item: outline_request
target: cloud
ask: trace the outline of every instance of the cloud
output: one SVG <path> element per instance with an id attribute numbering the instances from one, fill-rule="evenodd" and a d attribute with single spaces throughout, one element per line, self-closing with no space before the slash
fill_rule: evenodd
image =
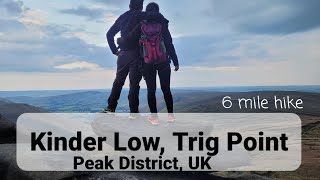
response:
<path id="1" fill-rule="evenodd" d="M 3 0 L 0 0 L 0 14 L 3 15 L 7 14 L 8 15 L 14 16 L 18 16 L 22 14 L 24 10 L 28 9 L 26 7 L 25 9 L 23 2 L 21 1 L 4 0 Z"/>
<path id="2" fill-rule="evenodd" d="M 79 59 L 87 59 L 88 62 L 96 64 L 102 67 L 114 67 L 116 64 L 113 55 L 105 48 L 87 44 L 81 39 L 74 37 L 65 37 L 60 34 L 55 34 L 51 32 L 43 31 L 45 35 L 42 37 L 27 30 L 23 31 L 16 31 L 12 33 L 18 33 L 20 37 L 22 36 L 32 36 L 30 37 L 23 37 L 15 41 L 12 39 L 8 39 L 3 41 L 7 36 L 0 36 L 1 42 L 0 51 L 1 58 L 0 65 L 0 71 L 19 71 L 48 72 L 53 71 L 52 67 L 63 64 L 67 64 Z M 11 36 L 9 33 L 8 36 Z"/>
<path id="3" fill-rule="evenodd" d="M 60 65 L 79 61 L 79 59 L 86 59 L 88 63 L 96 64 L 101 67 L 113 67 L 116 65 L 115 61 L 108 61 L 108 59 L 115 59 L 109 50 L 105 47 L 100 47 L 93 44 L 89 44 L 84 40 L 86 32 L 78 28 L 75 32 L 75 27 L 69 27 L 64 25 L 58 24 L 47 23 L 46 18 L 48 14 L 36 9 L 30 9 L 22 5 L 25 10 L 20 12 L 19 16 L 11 14 L 8 18 L 0 17 L 0 31 L 2 35 L 0 37 L 0 72 L 49 72 L 58 71 L 59 69 L 51 68 Z M 0 4 L 6 3 L 10 0 L 0 0 Z M 15 3 L 17 1 L 10 1 L 11 3 Z"/>
<path id="4" fill-rule="evenodd" d="M 208 66 L 189 66 L 185 67 L 182 67 L 182 69 L 194 70 L 199 71 L 236 71 L 240 69 L 240 67 L 234 66 L 228 66 L 214 67 L 210 66 L 212 67 Z"/>
<path id="5" fill-rule="evenodd" d="M 262 34 L 284 34 L 307 31 L 316 28 L 320 26 L 320 12 L 317 8 L 320 7 L 320 1 L 316 0 L 303 1 L 299 0 L 285 0 L 281 1 L 273 0 L 261 0 L 254 3 L 250 0 L 238 1 L 234 0 L 228 1 L 223 1 L 216 0 L 212 1 L 212 11 L 206 10 L 206 15 L 213 18 L 226 22 L 238 30 L 244 32 Z"/>
<path id="6" fill-rule="evenodd" d="M 20 19 L 19 17 L 19 22 L 23 23 L 24 25 L 39 26 L 44 26 L 46 23 L 45 19 L 46 13 L 44 11 L 38 10 L 27 10 L 23 15 Z"/>
<path id="7" fill-rule="evenodd" d="M 284 0 L 280 1 L 276 0 L 261 0 L 253 2 L 250 0 L 244 0 L 240 1 L 236 0 L 220 1 L 222 0 L 202 0 L 196 3 L 192 0 L 184 0 L 183 3 L 176 1 L 158 0 L 157 2 L 160 6 L 160 10 L 164 16 L 170 20 L 170 26 L 174 33 L 175 34 L 183 34 L 186 36 L 195 36 L 199 35 L 199 30 L 202 35 L 221 36 L 225 36 L 231 33 L 264 34 L 279 35 L 299 32 L 303 32 L 320 27 L 320 12 L 317 7 L 320 7 L 320 1 L 316 0 L 305 1 L 297 0 Z M 148 4 L 147 0 L 144 4 Z"/>
<path id="8" fill-rule="evenodd" d="M 115 0 L 117 1 L 113 0 L 92 0 L 92 1 L 102 5 L 109 6 L 122 7 L 126 5 L 127 5 L 128 8 L 129 4 L 130 0 Z"/>
<path id="9" fill-rule="evenodd" d="M 18 29 L 23 28 L 24 28 L 24 25 L 21 23 L 15 20 L 5 19 L 0 19 L 0 25 L 1 23 L 0 30 L 0 31 L 5 32 Z"/>
<path id="10" fill-rule="evenodd" d="M 66 64 L 77 61 L 80 59 L 85 59 L 91 63 L 97 64 L 102 67 L 114 67 L 116 64 L 114 60 L 115 58 L 107 48 L 108 47 L 101 47 L 87 43 L 78 37 L 78 33 L 72 35 L 71 30 L 67 27 L 60 25 L 45 24 L 41 26 L 34 26 L 30 27 L 16 20 L 0 20 L 0 22 L 4 22 L 5 26 L 0 26 L 0 32 L 5 35 L 0 36 L 0 60 L 0 71 L 5 72 L 15 71 L 28 72 L 50 72 L 56 70 L 51 68 L 62 64 Z"/>
<path id="11" fill-rule="evenodd" d="M 77 8 L 67 9 L 60 10 L 61 13 L 74 15 L 81 16 L 87 18 L 87 20 L 97 20 L 103 18 L 105 16 L 106 10 L 102 8 L 90 8 L 83 6 L 78 6 Z"/>
<path id="12" fill-rule="evenodd" d="M 320 30 L 318 25 L 319 19 L 319 12 L 314 10 L 318 5 L 318 1 L 288 1 L 260 0 L 253 3 L 248 0 L 231 0 L 227 2 L 215 0 L 202 0 L 200 4 L 192 0 L 176 1 L 159 0 L 161 12 L 170 20 L 170 31 L 175 37 L 174 42 L 181 65 L 181 71 L 173 74 L 173 79 L 179 79 L 179 81 L 173 81 L 173 86 L 181 86 L 202 85 L 206 86 L 217 85 L 241 85 L 304 84 L 314 84 L 319 83 L 319 55 Z M 116 67 L 116 58 L 105 45 L 105 33 L 117 17 L 115 15 L 128 9 L 129 0 L 106 0 L 82 1 L 83 5 L 74 8 L 64 9 L 72 6 L 72 2 L 61 2 L 54 7 L 41 3 L 40 0 L 30 3 L 41 11 L 37 14 L 37 9 L 29 9 L 20 1 L 0 0 L 0 14 L 5 16 L 0 17 L 0 72 L 13 81 L 29 74 L 29 79 L 35 80 L 35 87 L 41 87 L 41 82 L 46 81 L 37 76 L 49 73 L 48 80 L 56 81 L 60 89 L 59 80 L 81 74 L 82 79 L 91 78 L 88 82 L 95 80 L 85 73 L 105 70 Z M 21 7 L 11 11 L 9 6 L 4 6 L 2 2 L 11 2 Z M 74 87 L 82 87 L 86 86 L 83 80 L 73 83 Z M 63 13 L 57 13 L 56 9 L 66 11 Z M 16 85 L 23 84 L 22 80 L 17 81 Z M 74 82 L 74 79 L 69 78 L 66 82 Z M 45 9 L 49 9 L 46 14 L 41 14 Z M 110 87 L 114 76 L 110 76 Z M 77 16 L 69 16 L 65 14 L 71 14 Z M 9 85 L 11 81 L 6 81 Z"/>
<path id="13" fill-rule="evenodd" d="M 102 69 L 99 65 L 92 63 L 91 63 L 84 61 L 78 61 L 80 62 L 75 62 L 61 65 L 55 66 L 54 67 L 55 69 L 66 70 L 73 70 L 77 69 L 84 70 L 98 70 Z"/>

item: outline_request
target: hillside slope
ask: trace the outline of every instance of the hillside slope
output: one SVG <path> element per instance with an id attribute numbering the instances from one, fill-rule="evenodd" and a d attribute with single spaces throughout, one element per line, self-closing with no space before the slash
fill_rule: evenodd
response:
<path id="1" fill-rule="evenodd" d="M 320 116 L 319 108 L 320 106 L 320 94 L 318 93 L 295 92 L 289 91 L 290 92 L 280 91 L 266 91 L 262 92 L 258 92 L 224 93 L 221 94 L 211 93 L 205 98 L 187 98 L 182 101 L 177 102 L 175 105 L 175 112 L 196 113 L 222 113 L 220 112 L 229 113 L 255 112 L 285 112 L 296 113 L 305 115 Z M 259 109 L 261 110 L 247 109 L 239 110 L 238 99 L 244 98 L 247 99 L 251 98 L 258 97 L 267 99 L 269 103 L 269 109 L 267 110 Z M 275 109 L 274 102 L 274 96 L 277 96 L 277 98 L 280 98 L 288 96 L 296 100 L 301 98 L 303 101 L 303 109 L 299 110 L 292 109 Z M 231 96 L 233 105 L 231 109 L 225 109 L 222 104 L 222 101 L 225 96 Z"/>
<path id="2" fill-rule="evenodd" d="M 4 117 L 0 114 L 0 144 L 2 144 L 15 143 L 16 135 L 15 127 L 14 123 L 13 123 L 9 121 Z"/>
<path id="3" fill-rule="evenodd" d="M 37 107 L 26 104 L 24 104 L 14 103 L 7 100 L 2 100 L 4 99 L 0 100 L 0 113 L 2 116 L 2 117 L 6 119 L 12 123 L 15 123 L 20 115 L 24 113 L 44 113 L 49 111 L 47 111 Z"/>

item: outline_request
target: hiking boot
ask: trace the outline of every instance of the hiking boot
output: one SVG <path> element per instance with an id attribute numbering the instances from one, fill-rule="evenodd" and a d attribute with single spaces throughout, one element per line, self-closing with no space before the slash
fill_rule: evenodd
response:
<path id="1" fill-rule="evenodd" d="M 101 112 L 104 113 L 115 113 L 115 110 L 107 107 L 108 108 L 106 108 Z"/>
<path id="2" fill-rule="evenodd" d="M 172 123 L 176 121 L 176 119 L 173 113 L 169 113 L 168 116 L 168 118 L 167 122 Z"/>
<path id="3" fill-rule="evenodd" d="M 154 115 L 150 115 L 148 118 L 148 120 L 152 125 L 156 126 L 160 124 L 159 119 L 159 117 Z"/>

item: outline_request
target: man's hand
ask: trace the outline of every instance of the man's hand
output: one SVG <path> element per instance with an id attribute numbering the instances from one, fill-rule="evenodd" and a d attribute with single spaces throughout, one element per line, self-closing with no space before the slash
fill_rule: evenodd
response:
<path id="1" fill-rule="evenodd" d="M 117 43 L 119 46 L 124 44 L 124 42 L 125 42 L 123 37 L 119 37 L 121 38 L 117 38 Z"/>
<path id="2" fill-rule="evenodd" d="M 174 72 L 175 70 L 177 72 L 179 69 L 179 65 L 175 66 Z"/>
<path id="3" fill-rule="evenodd" d="M 116 56 L 120 56 L 121 55 L 121 51 L 117 51 L 115 54 Z"/>

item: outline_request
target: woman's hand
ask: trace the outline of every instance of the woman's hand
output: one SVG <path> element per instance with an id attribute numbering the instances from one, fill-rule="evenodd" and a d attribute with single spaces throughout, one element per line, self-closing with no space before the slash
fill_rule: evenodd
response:
<path id="1" fill-rule="evenodd" d="M 175 66 L 174 72 L 175 70 L 177 72 L 179 69 L 179 65 Z"/>

